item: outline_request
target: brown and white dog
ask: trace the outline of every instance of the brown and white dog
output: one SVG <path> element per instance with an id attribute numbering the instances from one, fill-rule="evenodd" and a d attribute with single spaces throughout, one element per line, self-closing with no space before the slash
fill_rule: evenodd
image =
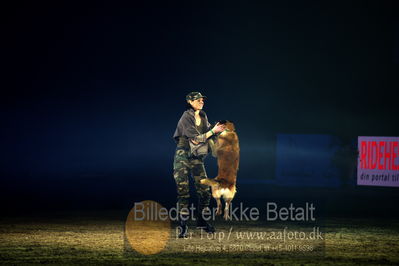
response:
<path id="1" fill-rule="evenodd" d="M 218 136 L 215 144 L 215 148 L 218 162 L 218 174 L 216 178 L 212 179 L 202 179 L 200 183 L 211 186 L 213 196 L 217 202 L 217 213 L 218 215 L 222 214 L 222 208 L 221 197 L 223 197 L 225 202 L 224 215 L 224 219 L 228 220 L 230 204 L 234 197 L 236 192 L 236 181 L 239 164 L 239 150 L 240 152 L 238 136 L 235 131 L 235 127 L 233 123 L 229 121 L 221 121 L 218 123 L 224 124 L 226 129 Z"/>

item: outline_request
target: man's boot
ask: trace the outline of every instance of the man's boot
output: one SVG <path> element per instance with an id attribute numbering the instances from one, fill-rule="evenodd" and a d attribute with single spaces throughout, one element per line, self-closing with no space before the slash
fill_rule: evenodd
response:
<path id="1" fill-rule="evenodd" d="M 187 236 L 188 228 L 187 224 L 188 216 L 189 215 L 186 215 L 180 214 L 178 220 L 178 228 L 177 226 L 178 232 L 178 238 L 185 238 Z"/>
<path id="2" fill-rule="evenodd" d="M 207 221 L 204 218 L 204 213 L 204 209 L 199 209 L 197 215 L 197 228 L 201 228 L 202 229 L 206 232 L 209 233 L 213 233 L 215 232 L 215 228 Z M 209 217 L 209 215 L 206 215 L 205 217 Z"/>

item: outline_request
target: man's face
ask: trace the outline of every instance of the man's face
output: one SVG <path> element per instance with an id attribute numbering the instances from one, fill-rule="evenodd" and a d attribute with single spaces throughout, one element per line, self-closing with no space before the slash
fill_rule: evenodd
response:
<path id="1" fill-rule="evenodd" d="M 196 110 L 202 110 L 202 109 L 204 105 L 204 99 L 202 98 L 197 99 L 192 101 L 190 99 L 189 102 L 195 111 Z"/>

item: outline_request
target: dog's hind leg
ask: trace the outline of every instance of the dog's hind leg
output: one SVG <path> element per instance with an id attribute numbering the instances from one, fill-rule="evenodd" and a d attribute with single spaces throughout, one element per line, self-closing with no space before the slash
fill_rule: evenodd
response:
<path id="1" fill-rule="evenodd" d="M 229 214 L 230 208 L 230 204 L 232 200 L 232 198 L 224 198 L 225 200 L 224 216 L 224 219 L 227 220 L 230 218 L 231 220 L 232 216 L 231 218 Z"/>
<path id="2" fill-rule="evenodd" d="M 217 203 L 217 208 L 216 213 L 217 215 L 221 215 L 222 213 L 222 205 L 220 197 L 216 198 L 215 199 Z"/>
<path id="3" fill-rule="evenodd" d="M 221 190 L 219 188 L 219 183 L 216 181 L 209 179 L 210 180 L 215 183 L 211 186 L 212 192 L 212 197 L 216 200 L 217 204 L 217 208 L 216 213 L 217 215 L 221 215 L 222 213 L 221 192 Z"/>
<path id="4" fill-rule="evenodd" d="M 223 197 L 225 201 L 224 218 L 226 220 L 230 218 L 231 220 L 232 218 L 233 217 L 229 217 L 230 206 L 232 201 L 234 197 L 236 192 L 236 188 L 235 185 L 230 188 L 224 193 Z"/>

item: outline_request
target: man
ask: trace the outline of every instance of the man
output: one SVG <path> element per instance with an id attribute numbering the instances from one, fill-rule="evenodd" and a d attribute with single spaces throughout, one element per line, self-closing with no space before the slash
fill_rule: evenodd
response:
<path id="1" fill-rule="evenodd" d="M 185 111 L 179 121 L 173 137 L 176 141 L 177 145 L 174 160 L 174 178 L 176 182 L 178 198 L 179 222 L 179 237 L 181 238 L 186 236 L 188 230 L 187 221 L 189 213 L 188 209 L 189 197 L 189 174 L 191 174 L 194 180 L 198 199 L 197 227 L 202 228 L 209 233 L 215 232 L 214 227 L 204 220 L 203 213 L 209 206 L 211 196 L 209 187 L 200 183 L 200 180 L 207 178 L 204 163 L 204 159 L 208 152 L 208 142 L 209 138 L 220 132 L 224 131 L 224 125 L 217 124 L 212 128 L 208 121 L 206 114 L 203 110 L 205 96 L 198 92 L 191 92 L 186 97 L 187 106 Z"/>

